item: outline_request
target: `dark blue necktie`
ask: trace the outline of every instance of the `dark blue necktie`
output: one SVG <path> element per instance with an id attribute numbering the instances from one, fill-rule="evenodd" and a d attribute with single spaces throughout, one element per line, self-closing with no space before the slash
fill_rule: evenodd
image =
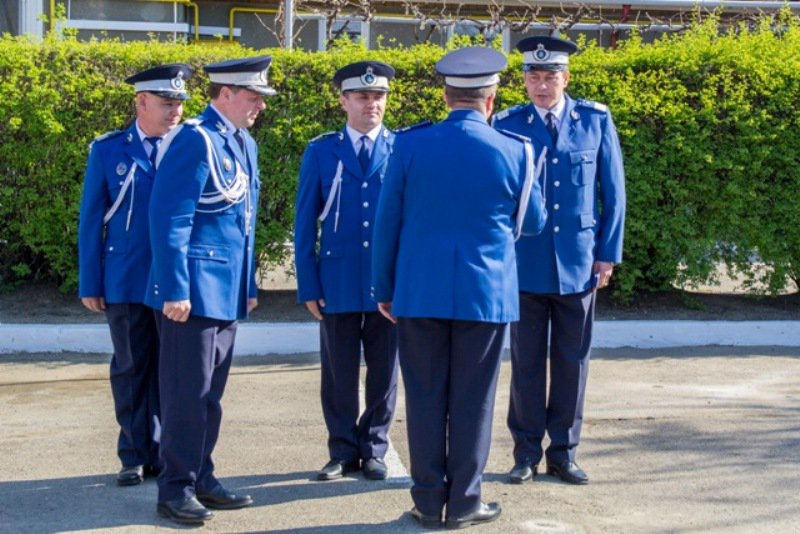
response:
<path id="1" fill-rule="evenodd" d="M 361 167 L 363 173 L 366 173 L 368 168 L 370 157 L 369 151 L 367 148 L 367 142 L 368 136 L 364 135 L 360 138 L 361 142 L 361 147 L 357 157 Z"/>
<path id="2" fill-rule="evenodd" d="M 555 125 L 554 118 L 554 114 L 549 111 L 546 115 L 546 127 L 554 146 L 556 144 L 558 136 L 558 132 Z"/>
<path id="3" fill-rule="evenodd" d="M 241 129 L 237 129 L 234 133 L 234 136 L 239 145 L 240 149 L 244 154 L 244 140 Z"/>
<path id="4" fill-rule="evenodd" d="M 158 148 L 163 138 L 156 136 L 151 136 L 144 139 L 149 143 L 152 148 L 150 152 L 149 160 L 150 160 L 152 166 L 155 166 L 156 159 L 158 152 Z"/>

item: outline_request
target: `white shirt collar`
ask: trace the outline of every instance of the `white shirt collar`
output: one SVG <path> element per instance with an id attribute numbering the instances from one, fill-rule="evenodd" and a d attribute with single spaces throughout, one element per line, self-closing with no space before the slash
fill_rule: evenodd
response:
<path id="1" fill-rule="evenodd" d="M 223 123 L 229 131 L 233 133 L 239 130 L 234 125 L 219 109 L 215 107 L 213 103 L 208 104 L 218 115 L 221 119 Z"/>
<path id="2" fill-rule="evenodd" d="M 547 113 L 552 113 L 554 116 L 554 121 L 557 128 L 562 119 L 565 108 L 566 100 L 563 96 L 558 103 L 550 109 L 541 108 L 534 105 L 537 113 L 546 125 L 546 117 Z"/>
<path id="3" fill-rule="evenodd" d="M 360 141 L 362 136 L 365 135 L 368 137 L 367 148 L 370 152 L 382 128 L 382 124 L 380 124 L 371 130 L 365 133 L 358 132 L 348 124 L 345 128 L 349 138 L 356 153 L 360 152 Z"/>

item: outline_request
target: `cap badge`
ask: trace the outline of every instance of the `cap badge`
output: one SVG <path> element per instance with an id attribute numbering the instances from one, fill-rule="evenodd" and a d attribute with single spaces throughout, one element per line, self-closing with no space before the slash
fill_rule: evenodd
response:
<path id="1" fill-rule="evenodd" d="M 120 176 L 124 175 L 127 171 L 127 165 L 123 162 L 119 162 L 116 168 L 116 173 Z"/>
<path id="2" fill-rule="evenodd" d="M 367 67 L 365 74 L 361 76 L 361 80 L 364 85 L 371 86 L 376 83 L 376 78 L 373 72 L 373 67 Z"/>
<path id="3" fill-rule="evenodd" d="M 223 160 L 223 165 L 226 172 L 227 172 L 231 171 L 232 167 L 232 163 L 231 160 L 226 157 Z"/>
<path id="4" fill-rule="evenodd" d="M 550 51 L 546 50 L 544 44 L 538 43 L 537 49 L 534 53 L 534 57 L 539 61 L 544 61 L 550 58 Z"/>
<path id="5" fill-rule="evenodd" d="M 183 91 L 185 86 L 185 82 L 183 78 L 183 72 L 179 70 L 176 76 L 170 80 L 170 84 L 172 88 L 178 91 Z"/>

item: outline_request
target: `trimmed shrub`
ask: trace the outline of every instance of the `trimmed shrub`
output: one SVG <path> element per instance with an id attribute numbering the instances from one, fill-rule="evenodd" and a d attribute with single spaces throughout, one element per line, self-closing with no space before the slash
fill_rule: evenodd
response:
<path id="1" fill-rule="evenodd" d="M 614 52 L 581 42 L 583 52 L 572 60 L 569 94 L 609 104 L 623 145 L 628 193 L 625 259 L 613 278 L 616 296 L 627 299 L 636 292 L 666 289 L 676 280 L 688 284 L 712 281 L 719 262 L 776 292 L 790 279 L 800 280 L 800 154 L 795 133 L 800 126 L 800 30 L 795 19 L 787 15 L 779 32 L 765 24 L 752 30 L 742 26 L 722 35 L 713 18 L 682 34 L 646 44 L 634 37 Z M 160 63 L 186 62 L 198 70 L 188 84 L 193 98 L 185 105 L 185 117 L 191 117 L 205 107 L 203 64 L 257 52 L 230 45 L 98 42 L 46 39 L 41 43 L 5 36 L 0 43 L 0 286 L 11 286 L 30 279 L 57 281 L 65 291 L 74 289 L 77 280 L 76 233 L 83 171 L 91 139 L 107 130 L 123 128 L 133 119 L 132 90 L 122 81 L 135 71 Z M 251 131 L 259 144 L 263 194 L 259 213 L 258 250 L 264 262 L 281 262 L 290 252 L 294 198 L 301 155 L 308 141 L 323 132 L 340 129 L 345 121 L 331 80 L 335 69 L 355 60 L 373 58 L 391 63 L 397 71 L 385 119 L 388 127 L 402 127 L 425 119 L 439 120 L 446 115 L 441 86 L 432 69 L 444 50 L 430 45 L 368 51 L 361 46 L 343 42 L 328 52 L 269 50 L 274 59 L 269 78 L 280 94 L 267 100 L 267 108 Z M 501 83 L 496 110 L 527 101 L 520 75 L 521 55 L 513 52 Z M 753 268 L 754 259 L 768 265 L 765 272 Z"/>

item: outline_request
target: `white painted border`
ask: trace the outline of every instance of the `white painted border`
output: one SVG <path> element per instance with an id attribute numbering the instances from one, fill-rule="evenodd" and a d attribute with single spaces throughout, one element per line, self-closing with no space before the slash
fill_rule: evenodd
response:
<path id="1" fill-rule="evenodd" d="M 800 321 L 596 321 L 593 347 L 600 348 L 661 348 L 683 346 L 800 346 Z M 19 324 L 0 324 L 0 353 L 59 352 L 111 353 L 112 349 L 108 327 L 104 324 L 67 324 L 63 325 Z M 237 334 L 235 353 L 239 355 L 294 354 L 319 352 L 319 336 L 317 323 L 309 322 L 291 323 L 242 323 Z"/>

